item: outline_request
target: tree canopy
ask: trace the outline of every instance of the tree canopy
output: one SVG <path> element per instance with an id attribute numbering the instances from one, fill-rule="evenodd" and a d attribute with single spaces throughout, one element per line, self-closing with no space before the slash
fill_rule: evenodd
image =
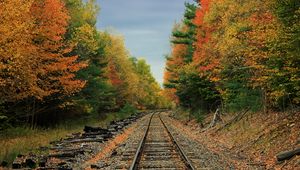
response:
<path id="1" fill-rule="evenodd" d="M 73 115 L 87 116 L 92 115 L 100 115 L 104 112 L 117 111 L 128 105 L 141 109 L 165 107 L 169 104 L 161 93 L 162 89 L 152 76 L 149 66 L 145 60 L 132 57 L 124 45 L 124 39 L 120 36 L 101 31 L 96 29 L 97 16 L 100 9 L 95 0 L 31 0 L 22 2 L 18 0 L 5 0 L 0 2 L 0 94 L 1 116 L 6 117 L 9 125 L 19 122 L 30 124 L 33 128 L 36 124 L 42 125 L 52 123 L 46 119 L 55 121 Z"/>
<path id="2" fill-rule="evenodd" d="M 193 5 L 186 5 L 186 11 L 180 24 L 176 24 L 171 38 L 172 48 L 171 54 L 167 57 L 165 74 L 164 78 L 165 86 L 171 94 L 175 95 L 175 97 L 170 97 L 173 101 L 190 109 L 194 109 L 193 103 L 197 105 L 199 110 L 209 107 L 206 105 L 196 104 L 204 94 L 209 94 L 209 96 L 215 96 L 212 94 L 219 94 L 220 98 L 215 98 L 215 101 L 221 99 L 222 107 L 228 110 L 238 110 L 248 106 L 254 110 L 263 108 L 268 109 L 282 109 L 299 105 L 299 58 L 299 17 L 300 6 L 298 1 L 292 0 L 285 1 L 269 0 L 240 1 L 236 0 L 200 0 Z M 192 70 L 193 74 L 185 74 L 187 69 Z M 198 81 L 206 82 L 204 86 L 200 84 L 196 85 Z M 192 100 L 194 95 L 196 100 L 194 102 L 188 100 Z M 192 45 L 187 42 L 193 42 Z M 195 95 L 196 92 L 201 94 Z"/>

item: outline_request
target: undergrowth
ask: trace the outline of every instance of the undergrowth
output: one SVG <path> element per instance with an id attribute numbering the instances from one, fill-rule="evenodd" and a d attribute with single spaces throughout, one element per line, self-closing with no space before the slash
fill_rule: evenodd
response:
<path id="1" fill-rule="evenodd" d="M 118 116 L 122 118 L 124 118 L 133 114 L 137 113 L 137 109 L 133 106 L 130 104 L 125 104 L 123 108 L 118 112 Z"/>
<path id="2" fill-rule="evenodd" d="M 0 131 L 0 147 L 1 145 L 0 154 L 0 164 L 4 164 L 11 165 L 14 160 L 18 154 L 22 154 L 37 153 L 41 152 L 39 148 L 42 147 L 49 146 L 50 141 L 58 140 L 65 137 L 67 135 L 76 132 L 82 131 L 84 125 L 97 126 L 105 127 L 107 125 L 112 121 L 122 119 L 131 114 L 126 115 L 125 113 L 119 114 L 121 113 L 111 113 L 102 118 L 97 118 L 93 117 L 82 119 L 75 121 L 68 121 L 61 124 L 56 127 L 45 129 L 38 128 L 36 129 L 31 129 L 27 127 L 16 127 L 4 130 L 5 131 Z"/>

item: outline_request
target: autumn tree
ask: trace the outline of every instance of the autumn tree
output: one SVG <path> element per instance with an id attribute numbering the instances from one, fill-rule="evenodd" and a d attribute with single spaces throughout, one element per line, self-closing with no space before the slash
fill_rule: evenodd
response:
<path id="1" fill-rule="evenodd" d="M 105 75 L 109 78 L 109 82 L 115 89 L 118 97 L 117 99 L 117 106 L 121 107 L 128 103 L 135 106 L 138 104 L 138 100 L 140 97 L 138 86 L 138 78 L 134 71 L 134 66 L 130 59 L 130 55 L 125 47 L 123 38 L 119 36 L 115 35 L 111 35 L 110 45 L 109 45 L 104 48 L 105 54 L 109 59 L 108 62 L 108 67 Z"/>
<path id="2" fill-rule="evenodd" d="M 30 32 L 33 30 L 33 26 L 32 19 L 30 13 L 30 9 L 33 1 L 29 1 L 23 2 L 16 0 L 8 1 L 1 1 L 0 4 L 0 63 L 0 101 L 3 102 L 20 100 L 26 98 L 30 96 L 35 96 L 39 95 L 40 88 L 37 83 L 37 76 L 35 70 L 33 66 L 38 64 L 33 56 L 36 52 L 36 47 L 32 42 L 33 36 Z"/>
<path id="3" fill-rule="evenodd" d="M 172 48 L 171 54 L 166 56 L 166 62 L 164 74 L 164 78 L 165 94 L 167 94 L 168 98 L 178 104 L 179 103 L 178 98 L 175 94 L 176 90 L 175 88 L 175 84 L 179 77 L 179 71 L 185 64 L 184 57 L 187 53 L 187 46 L 184 44 L 172 44 Z M 174 26 L 174 30 L 183 30 L 182 25 L 178 24 L 175 24 Z"/>
<path id="4" fill-rule="evenodd" d="M 273 48 L 273 52 L 270 58 L 270 62 L 268 64 L 269 69 L 272 69 L 271 76 L 272 76 L 269 81 L 269 87 L 271 92 L 270 96 L 273 102 L 273 106 L 276 106 L 280 108 L 284 108 L 291 105 L 299 105 L 300 101 L 300 80 L 299 76 L 300 70 L 299 66 L 300 64 L 300 38 L 300 2 L 296 0 L 292 0 L 284 1 L 275 0 L 275 10 L 273 11 L 278 20 L 280 25 L 278 29 L 278 37 L 272 44 Z"/>
<path id="5" fill-rule="evenodd" d="M 98 31 L 96 27 L 97 16 L 99 9 L 95 0 L 31 0 L 22 2 L 15 0 L 7 1 L 0 1 L 0 87 L 0 117 L 11 120 L 8 124 L 19 121 L 29 123 L 33 127 L 38 123 L 45 126 L 58 122 L 62 119 L 94 115 L 106 111 L 119 110 L 126 105 L 148 107 L 156 107 L 161 101 L 160 88 L 152 76 L 148 65 L 142 61 L 133 62 L 124 44 L 124 40 L 118 36 L 112 35 L 106 32 Z M 140 88 L 146 88 L 145 92 L 140 93 Z"/>
<path id="6" fill-rule="evenodd" d="M 201 76 L 199 76 L 199 72 L 197 71 L 193 65 L 187 65 L 184 67 L 185 68 L 180 70 L 179 75 L 178 83 L 176 85 L 176 94 L 178 97 L 180 102 L 180 106 L 191 111 L 192 114 L 205 114 L 217 108 L 220 104 L 220 98 L 219 93 L 216 89 L 215 84 L 205 77 Z"/>
<path id="7" fill-rule="evenodd" d="M 200 0 L 199 2 L 200 6 L 196 11 L 195 17 L 193 21 L 196 26 L 196 41 L 194 42 L 195 50 L 193 54 L 193 64 L 198 70 L 200 75 L 202 76 L 206 76 L 212 81 L 217 81 L 219 78 L 216 74 L 220 62 L 220 58 L 217 56 L 219 56 L 214 49 L 215 47 L 214 48 L 215 43 L 211 37 L 212 32 L 213 34 L 214 27 L 204 22 L 205 16 L 209 11 L 210 13 L 210 8 L 211 0 Z"/>
<path id="8" fill-rule="evenodd" d="M 172 32 L 172 53 L 167 57 L 165 74 L 164 76 L 167 95 L 174 94 L 179 98 L 179 104 L 186 108 L 190 107 L 192 98 L 200 97 L 197 101 L 201 100 L 201 94 L 189 93 L 190 88 L 195 90 L 195 87 L 200 87 L 199 82 L 202 77 L 203 82 L 207 82 L 207 87 L 213 87 L 220 95 L 226 109 L 230 111 L 234 111 L 249 107 L 253 110 L 264 108 L 266 112 L 268 108 L 279 108 L 283 109 L 289 106 L 299 105 L 299 29 L 299 2 L 294 0 L 282 1 L 273 0 L 269 1 L 265 0 L 244 1 L 232 0 L 199 0 L 199 5 L 194 8 L 188 5 L 184 17 L 183 24 Z M 196 70 L 200 79 L 196 79 L 193 74 L 185 70 Z M 180 60 L 173 54 L 181 54 Z M 181 65 L 175 62 L 175 61 L 183 61 Z M 173 52 L 179 49 L 180 53 Z"/>
<path id="9" fill-rule="evenodd" d="M 74 79 L 74 73 L 84 66 L 84 64 L 76 62 L 77 56 L 66 56 L 70 49 L 63 40 L 63 36 L 66 31 L 68 23 L 68 16 L 63 4 L 60 0 L 50 1 L 28 1 L 28 3 L 21 3 L 12 1 L 8 2 L 3 2 L 1 13 L 2 23 L 2 30 L 1 38 L 3 45 L 1 49 L 2 68 L 1 74 L 3 74 L 1 84 L 4 86 L 2 94 L 11 93 L 6 100 L 11 101 L 19 100 L 29 97 L 34 97 L 41 100 L 46 96 L 56 93 L 60 93 L 69 95 L 80 89 L 84 86 L 84 82 Z M 16 12 L 9 11 L 10 9 L 16 7 Z M 16 29 L 10 29 L 11 26 L 15 26 Z M 10 84 L 5 85 L 4 81 Z"/>
<path id="10" fill-rule="evenodd" d="M 283 40 L 284 34 L 283 27 L 280 21 L 279 12 L 287 6 L 295 11 L 298 9 L 296 2 L 287 2 L 265 1 L 226 1 L 220 0 L 210 1 L 200 0 L 201 7 L 196 12 L 195 24 L 197 25 L 197 38 L 196 49 L 194 55 L 194 63 L 199 69 L 201 75 L 208 75 L 211 80 L 216 82 L 225 102 L 231 108 L 233 104 L 240 107 L 251 106 L 259 106 L 262 101 L 264 106 L 274 106 L 285 100 L 285 103 L 295 97 L 296 91 L 290 84 L 296 85 L 297 80 L 292 83 L 294 78 L 287 79 L 288 74 L 294 76 L 297 72 L 294 66 L 288 66 L 292 58 L 284 58 L 287 56 L 281 51 L 290 51 L 279 47 L 282 42 L 292 42 L 287 39 Z M 283 71 L 283 68 L 289 68 L 296 72 L 287 71 Z M 294 12 L 291 12 L 293 17 L 298 15 Z M 285 85 L 289 86 L 289 90 L 285 89 Z M 289 29 L 294 26 L 288 26 L 285 28 Z M 273 10 L 277 5 L 277 11 Z M 297 63 L 296 60 L 290 63 Z"/>
<path id="11" fill-rule="evenodd" d="M 64 35 L 68 24 L 69 17 L 63 3 L 59 0 L 49 1 L 51 0 L 35 0 L 24 3 L 17 1 L 1 1 L 1 25 L 1 39 L 2 43 L 0 52 L 1 60 L 1 83 L 2 89 L 1 97 L 4 102 L 5 108 L 10 115 L 19 114 L 22 118 L 24 114 L 29 114 L 31 118 L 31 126 L 36 120 L 35 115 L 45 110 L 50 107 L 39 107 L 41 103 L 46 103 L 50 100 L 65 96 L 69 96 L 79 91 L 84 86 L 85 82 L 75 78 L 75 73 L 86 65 L 81 62 L 77 62 L 77 56 L 68 54 L 72 49 L 64 39 Z M 15 12 L 10 11 L 15 9 Z"/>
<path id="12" fill-rule="evenodd" d="M 73 112 L 84 113 L 81 115 L 88 115 L 92 114 L 97 115 L 109 110 L 114 109 L 115 100 L 114 97 L 114 92 L 111 85 L 107 82 L 107 78 L 105 75 L 105 71 L 107 68 L 108 58 L 103 50 L 110 45 L 110 35 L 97 30 L 96 26 L 97 16 L 99 11 L 99 7 L 94 0 L 85 1 L 79 0 L 65 0 L 66 6 L 70 15 L 70 20 L 65 38 L 70 41 L 75 45 L 71 53 L 78 55 L 78 59 L 87 63 L 89 65 L 85 68 L 80 70 L 76 75 L 79 78 L 86 81 L 86 86 L 76 95 L 66 100 Z"/>
<path id="13" fill-rule="evenodd" d="M 152 109 L 159 107 L 161 107 L 166 104 L 162 104 L 160 100 L 163 97 L 160 95 L 161 89 L 160 85 L 157 83 L 155 79 L 151 73 L 150 67 L 146 62 L 144 59 L 140 59 L 132 58 L 132 61 L 134 65 L 135 71 L 137 75 L 139 80 L 138 85 L 139 89 L 144 89 L 139 92 L 141 94 L 140 97 L 139 105 L 145 108 Z"/>
<path id="14" fill-rule="evenodd" d="M 184 15 L 183 24 L 176 27 L 172 33 L 172 37 L 171 42 L 173 43 L 171 56 L 167 58 L 165 77 L 165 87 L 170 89 L 177 96 L 179 105 L 184 108 L 190 110 L 190 113 L 198 117 L 216 107 L 220 104 L 219 96 L 214 83 L 211 82 L 207 75 L 201 74 L 199 70 L 200 64 L 199 59 L 205 55 L 199 56 L 197 54 L 203 54 L 203 50 L 201 51 L 203 43 L 203 36 L 205 36 L 204 31 L 208 31 L 203 29 L 204 27 L 199 19 L 203 19 L 203 10 L 207 10 L 207 6 L 202 7 L 201 3 L 198 4 L 186 4 L 186 10 Z"/>
<path id="15" fill-rule="evenodd" d="M 84 86 L 85 82 L 80 80 L 76 80 L 74 73 L 81 69 L 81 68 L 85 67 L 85 64 L 81 62 L 76 62 L 78 56 L 72 55 L 70 57 L 69 52 L 72 50 L 70 46 L 66 45 L 67 43 L 63 38 L 67 28 L 68 24 L 69 17 L 63 3 L 59 0 L 36 0 L 33 4 L 31 8 L 31 13 L 34 19 L 35 26 L 33 33 L 34 33 L 33 42 L 37 48 L 37 52 L 36 57 L 40 65 L 40 69 L 37 73 L 39 76 L 41 85 L 43 86 L 42 89 L 49 94 L 58 93 L 69 95 L 80 90 Z"/>
<path id="16" fill-rule="evenodd" d="M 210 40 L 205 48 L 210 47 L 214 47 L 213 52 L 209 54 L 212 59 L 218 59 L 209 61 L 208 65 L 215 65 L 215 67 L 210 68 L 213 76 L 219 85 L 220 92 L 221 92 L 225 101 L 229 106 L 232 103 L 241 103 L 237 105 L 244 107 L 247 105 L 254 106 L 259 106 L 262 100 L 264 100 L 266 78 L 269 71 L 266 66 L 266 62 L 272 52 L 268 45 L 275 36 L 276 38 L 276 23 L 271 14 L 270 8 L 273 2 L 269 1 L 221 1 L 215 0 L 210 6 L 209 11 L 204 17 L 204 24 L 208 26 L 212 31 Z M 251 102 L 256 100 L 257 104 Z"/>

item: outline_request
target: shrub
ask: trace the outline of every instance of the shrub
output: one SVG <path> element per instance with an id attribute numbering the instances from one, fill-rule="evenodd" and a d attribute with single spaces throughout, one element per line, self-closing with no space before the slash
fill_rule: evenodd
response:
<path id="1" fill-rule="evenodd" d="M 127 102 L 119 112 L 120 116 L 124 118 L 129 115 L 131 115 L 137 113 L 137 109 L 132 105 L 128 103 Z"/>

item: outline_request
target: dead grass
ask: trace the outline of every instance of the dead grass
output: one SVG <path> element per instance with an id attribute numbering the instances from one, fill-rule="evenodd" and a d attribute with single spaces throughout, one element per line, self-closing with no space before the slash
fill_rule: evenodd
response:
<path id="1" fill-rule="evenodd" d="M 299 156 L 292 159 L 291 161 L 284 163 L 284 168 L 281 163 L 276 162 L 275 155 L 282 151 L 293 149 L 300 146 L 300 113 L 298 112 L 291 113 L 287 112 L 258 113 L 248 113 L 244 118 L 237 122 L 232 124 L 228 127 L 217 131 L 217 129 L 221 127 L 221 124 L 217 125 L 216 127 L 204 132 L 201 132 L 202 130 L 200 126 L 195 123 L 195 121 L 190 121 L 188 124 L 191 129 L 198 131 L 198 136 L 197 138 L 211 149 L 217 152 L 230 152 L 232 156 L 237 155 L 238 157 L 242 157 L 255 164 L 265 165 L 265 168 L 286 169 L 296 169 L 300 167 L 299 162 L 300 164 Z M 223 117 L 225 123 L 232 118 L 235 114 L 228 114 Z M 205 120 L 205 126 L 209 123 L 212 118 L 210 114 Z"/>
<path id="2" fill-rule="evenodd" d="M 103 127 L 113 120 L 118 120 L 120 118 L 117 113 L 111 113 L 105 118 L 100 120 L 95 118 L 88 120 L 84 120 L 76 122 L 67 123 L 56 128 L 48 129 L 47 130 L 43 129 L 34 129 L 34 130 L 27 128 L 13 128 L 1 133 L 0 136 L 0 163 L 5 160 L 10 166 L 15 157 L 19 154 L 27 154 L 31 152 L 36 153 L 42 152 L 38 148 L 42 146 L 48 146 L 51 141 L 58 140 L 64 137 L 69 134 L 82 131 L 84 125 L 90 125 L 101 126 Z M 47 152 L 49 151 L 44 151 Z"/>
<path id="3" fill-rule="evenodd" d="M 30 152 L 37 152 L 37 148 L 48 145 L 50 141 L 57 140 L 64 137 L 65 136 L 70 133 L 78 131 L 80 129 L 75 128 L 74 130 L 59 129 L 47 130 L 49 131 L 43 130 L 33 130 L 27 134 L 22 136 L 23 137 L 8 138 L 0 139 L 0 147 L 1 145 L 0 158 L 1 162 L 4 160 L 8 162 L 10 164 L 18 154 L 23 153 L 21 154 L 26 154 Z"/>
<path id="4" fill-rule="evenodd" d="M 295 148 L 297 144 L 297 140 L 300 136 L 300 124 L 295 122 L 300 122 L 300 117 L 299 113 L 290 114 L 288 113 L 271 113 L 267 114 L 261 113 L 255 113 L 234 124 L 230 127 L 219 132 L 216 138 L 222 139 L 227 146 L 231 146 L 236 152 L 243 152 L 248 155 L 252 156 L 253 160 L 266 163 L 266 165 L 271 167 L 275 165 L 276 161 L 275 161 L 274 157 L 277 153 L 285 150 L 289 150 Z"/>
<path id="5" fill-rule="evenodd" d="M 188 122 L 189 120 L 189 112 L 182 109 L 177 109 L 171 113 L 171 116 L 175 118 L 176 119 L 180 120 L 184 122 Z"/>

